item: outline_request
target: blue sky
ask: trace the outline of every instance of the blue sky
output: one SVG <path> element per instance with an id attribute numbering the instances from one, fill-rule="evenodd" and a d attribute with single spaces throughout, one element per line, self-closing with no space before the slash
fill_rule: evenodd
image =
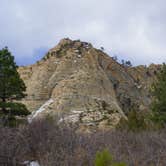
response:
<path id="1" fill-rule="evenodd" d="M 53 47 L 63 38 L 68 37 L 74 40 L 79 38 L 83 41 L 91 42 L 96 48 L 104 47 L 106 52 L 113 56 L 114 54 L 118 55 L 119 59 L 128 59 L 132 61 L 134 65 L 166 62 L 166 0 L 86 0 L 1 0 L 0 11 L 0 48 L 7 46 L 9 47 L 15 57 L 18 64 L 23 65 L 31 64 L 40 59 L 49 49 Z"/>

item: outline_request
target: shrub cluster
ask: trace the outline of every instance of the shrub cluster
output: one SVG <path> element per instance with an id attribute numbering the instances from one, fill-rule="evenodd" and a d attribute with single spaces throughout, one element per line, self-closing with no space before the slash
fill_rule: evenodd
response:
<path id="1" fill-rule="evenodd" d="M 155 123 L 151 120 L 152 115 L 149 110 L 149 112 L 140 111 L 136 110 L 132 109 L 134 110 L 130 110 L 127 114 L 127 119 L 123 118 L 120 120 L 117 126 L 117 129 L 124 130 L 126 130 L 134 132 L 146 131 L 159 129 L 160 127 L 159 125 Z"/>
<path id="2" fill-rule="evenodd" d="M 17 128 L 0 128 L 0 165 L 11 166 L 19 166 L 23 161 L 32 160 L 37 160 L 41 166 L 94 166 L 96 157 L 98 155 L 102 158 L 100 153 L 106 148 L 113 158 L 113 161 L 118 164 L 125 164 L 128 166 L 157 166 L 155 165 L 166 166 L 166 129 L 162 129 L 161 131 L 132 132 L 124 131 L 126 130 L 120 131 L 116 130 L 107 132 L 100 132 L 88 134 L 82 133 L 78 133 L 74 126 L 70 127 L 66 125 L 60 126 L 55 122 L 48 120 L 39 120 L 31 123 L 31 124 Z M 110 158 L 108 154 L 106 154 L 106 158 Z"/>

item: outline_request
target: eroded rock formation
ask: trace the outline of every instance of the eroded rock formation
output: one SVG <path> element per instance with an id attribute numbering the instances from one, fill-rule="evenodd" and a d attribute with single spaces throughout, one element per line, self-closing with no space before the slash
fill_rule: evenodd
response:
<path id="1" fill-rule="evenodd" d="M 79 41 L 73 41 L 69 39 L 62 39 L 58 45 L 50 50 L 41 61 L 29 66 L 19 68 L 19 72 L 27 87 L 27 97 L 22 102 L 26 104 L 29 109 L 33 112 L 29 119 L 31 119 L 47 115 L 57 116 L 61 119 L 58 121 L 65 121 L 77 123 L 87 126 L 97 126 L 100 128 L 107 125 L 112 126 L 116 125 L 120 118 L 125 116 L 125 112 L 134 105 L 138 105 L 142 109 L 147 109 L 151 101 L 149 90 L 150 85 L 154 81 L 156 72 L 160 69 L 160 66 L 151 65 L 150 67 L 141 66 L 128 68 L 121 65 L 115 61 L 109 56 L 102 51 L 94 48 L 91 44 Z"/>

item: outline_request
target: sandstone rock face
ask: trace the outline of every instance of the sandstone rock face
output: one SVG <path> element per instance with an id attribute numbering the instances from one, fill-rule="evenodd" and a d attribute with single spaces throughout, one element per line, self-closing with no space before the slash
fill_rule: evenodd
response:
<path id="1" fill-rule="evenodd" d="M 159 70 L 160 66 L 151 66 L 148 68 L 142 66 L 138 67 L 128 68 L 124 67 L 116 62 L 110 57 L 100 50 L 96 49 L 89 43 L 77 41 L 72 41 L 69 39 L 63 39 L 56 47 L 52 48 L 42 60 L 33 65 L 19 68 L 19 72 L 27 87 L 27 97 L 22 101 L 32 111 L 32 115 L 29 118 L 30 122 L 34 118 L 48 115 L 60 117 L 60 122 L 64 121 L 78 123 L 82 125 L 103 127 L 103 125 L 115 126 L 121 117 L 125 117 L 124 112 L 130 107 L 135 104 L 138 104 L 142 106 L 141 108 L 147 108 L 150 103 L 151 99 L 150 100 L 148 89 L 155 78 L 155 74 L 156 70 Z M 153 72 L 150 68 L 153 68 Z"/>

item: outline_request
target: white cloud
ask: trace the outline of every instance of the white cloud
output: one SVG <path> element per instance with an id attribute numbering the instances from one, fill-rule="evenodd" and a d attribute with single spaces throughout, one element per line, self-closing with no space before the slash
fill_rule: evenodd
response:
<path id="1" fill-rule="evenodd" d="M 112 53 L 118 54 L 120 58 L 133 60 L 134 64 L 148 64 L 152 62 L 157 63 L 161 63 L 166 60 L 166 49 L 165 45 L 166 41 L 166 19 L 165 21 L 166 13 L 166 2 L 162 0 L 101 0 L 103 1 L 95 0 L 47 0 L 1 0 L 0 13 L 0 48 L 6 45 L 11 49 L 17 60 L 21 64 L 33 63 L 38 55 L 34 55 L 34 53 L 42 52 L 43 48 L 50 48 L 56 44 L 57 44 L 60 39 L 65 37 L 69 37 L 73 39 L 79 39 L 91 42 L 97 47 L 103 46 L 109 54 L 114 54 Z"/>

